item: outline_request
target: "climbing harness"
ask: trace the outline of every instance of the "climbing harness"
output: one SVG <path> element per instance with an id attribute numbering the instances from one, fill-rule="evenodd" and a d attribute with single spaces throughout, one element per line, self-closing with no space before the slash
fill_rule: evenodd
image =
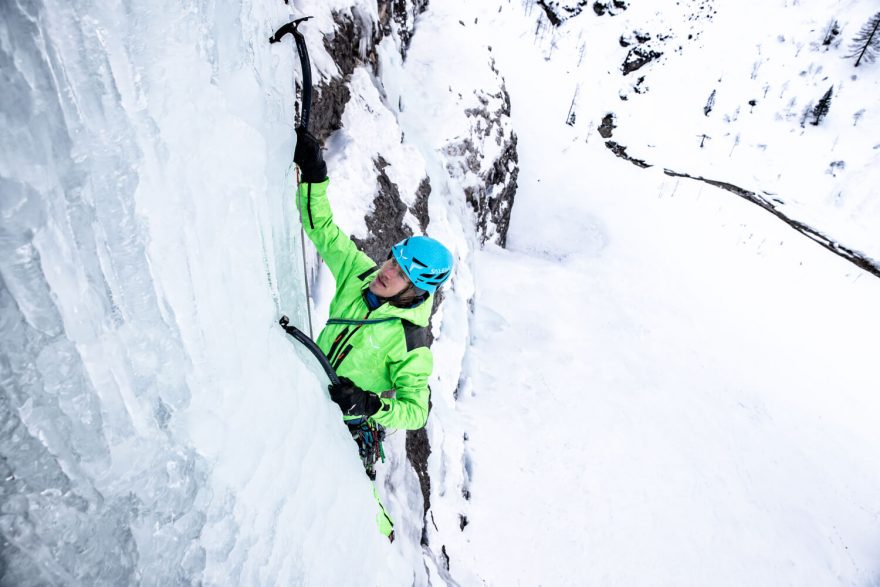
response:
<path id="1" fill-rule="evenodd" d="M 357 443 L 360 456 L 367 476 L 372 480 L 376 479 L 375 465 L 380 459 L 383 463 L 385 459 L 383 444 L 386 435 L 384 427 L 365 418 L 361 417 L 346 422 L 353 439 Z"/>

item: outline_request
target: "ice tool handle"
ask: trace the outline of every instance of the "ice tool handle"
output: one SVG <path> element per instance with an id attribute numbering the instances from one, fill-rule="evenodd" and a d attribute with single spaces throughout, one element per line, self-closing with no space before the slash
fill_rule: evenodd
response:
<path id="1" fill-rule="evenodd" d="M 312 97 L 312 84 L 310 64 L 307 48 L 303 34 L 297 30 L 300 23 L 312 18 L 311 15 L 294 20 L 283 25 L 270 37 L 269 42 L 274 43 L 280 42 L 285 35 L 289 33 L 293 35 L 296 47 L 300 60 L 303 73 L 303 100 L 300 121 L 300 125 L 308 130 L 310 116 Z"/>
<path id="2" fill-rule="evenodd" d="M 311 352 L 320 363 L 332 385 L 337 385 L 341 382 L 326 356 L 314 341 L 303 332 L 294 326 L 289 324 L 289 320 L 287 316 L 281 316 L 279 323 L 289 335 L 299 342 Z"/>

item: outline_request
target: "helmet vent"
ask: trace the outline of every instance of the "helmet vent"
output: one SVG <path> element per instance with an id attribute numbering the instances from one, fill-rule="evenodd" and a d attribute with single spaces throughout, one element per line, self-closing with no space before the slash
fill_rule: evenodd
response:
<path id="1" fill-rule="evenodd" d="M 424 280 L 433 285 L 437 284 L 438 285 L 444 282 L 449 274 L 449 270 L 438 274 L 434 275 Z"/>

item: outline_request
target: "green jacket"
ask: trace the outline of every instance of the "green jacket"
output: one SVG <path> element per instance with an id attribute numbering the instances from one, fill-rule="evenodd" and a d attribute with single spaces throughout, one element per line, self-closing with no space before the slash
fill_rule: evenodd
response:
<path id="1" fill-rule="evenodd" d="M 297 205 L 305 232 L 314 244 L 336 280 L 336 291 L 330 305 L 330 318 L 316 341 L 327 356 L 340 377 L 347 377 L 364 390 L 383 395 L 387 391 L 394 390 L 394 397 L 383 397 L 381 409 L 371 419 L 386 427 L 402 429 L 419 429 L 427 422 L 429 397 L 428 380 L 433 368 L 433 357 L 427 346 L 427 330 L 434 296 L 414 308 L 398 308 L 386 303 L 371 312 L 364 299 L 364 293 L 378 269 L 376 263 L 363 253 L 333 221 L 331 208 L 326 196 L 329 179 L 319 183 L 301 183 L 297 192 Z"/>

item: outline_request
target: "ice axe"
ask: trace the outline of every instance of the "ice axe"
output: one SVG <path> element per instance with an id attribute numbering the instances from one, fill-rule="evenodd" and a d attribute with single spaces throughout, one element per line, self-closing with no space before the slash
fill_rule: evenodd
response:
<path id="1" fill-rule="evenodd" d="M 269 39 L 270 44 L 279 43 L 287 33 L 293 35 L 303 74 L 303 80 L 302 103 L 300 121 L 300 125 L 308 131 L 312 98 L 312 83 L 310 63 L 307 48 L 304 37 L 298 29 L 299 24 L 313 17 L 309 16 L 293 20 L 281 26 Z M 307 300 L 310 296 L 308 281 L 306 256 L 304 246 L 305 238 L 301 228 L 301 238 L 305 287 Z M 286 323 L 282 322 L 282 326 L 295 338 L 304 344 L 317 356 L 314 349 L 302 340 L 287 327 Z M 308 310 L 309 332 L 313 334 L 311 312 L 307 305 Z M 289 327 L 298 332 L 313 345 L 314 344 L 310 338 L 293 326 Z M 326 371 L 329 364 L 321 352 L 320 361 L 323 356 L 322 364 Z M 335 372 L 331 377 L 332 367 L 328 374 L 332 382 Z M 288 320 L 284 316 L 283 321 Z"/>
<path id="2" fill-rule="evenodd" d="M 308 16 L 294 20 L 283 25 L 268 39 L 270 43 L 279 43 L 285 35 L 289 34 L 293 35 L 296 47 L 300 60 L 303 73 L 303 100 L 300 119 L 300 125 L 308 130 L 312 98 L 312 84 L 310 64 L 307 48 L 304 37 L 298 29 L 299 24 L 313 17 Z"/>

